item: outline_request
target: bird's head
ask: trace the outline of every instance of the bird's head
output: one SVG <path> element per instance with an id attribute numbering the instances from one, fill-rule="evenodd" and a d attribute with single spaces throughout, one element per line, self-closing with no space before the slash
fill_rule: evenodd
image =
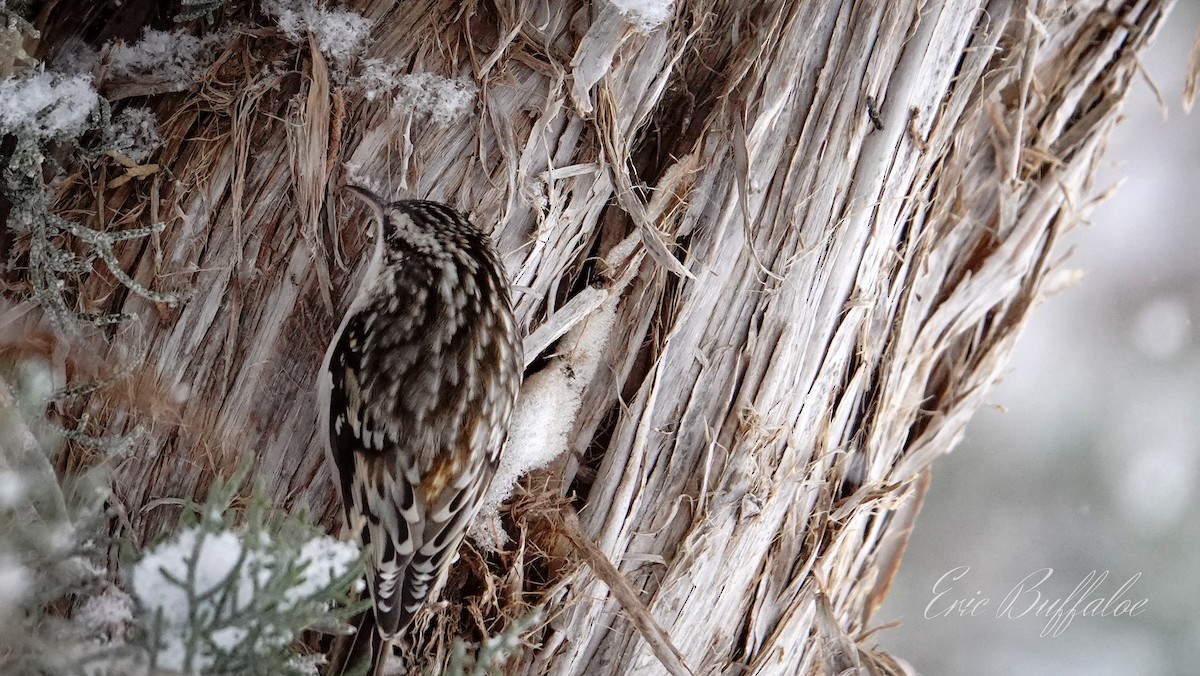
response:
<path id="1" fill-rule="evenodd" d="M 464 216 L 445 204 L 429 201 L 403 201 L 388 202 L 371 191 L 361 187 L 348 185 L 344 188 L 367 205 L 374 216 L 376 241 L 387 258 L 426 258 L 434 261 L 452 259 L 459 264 L 467 263 L 476 257 L 489 255 L 490 246 L 485 235 Z"/>

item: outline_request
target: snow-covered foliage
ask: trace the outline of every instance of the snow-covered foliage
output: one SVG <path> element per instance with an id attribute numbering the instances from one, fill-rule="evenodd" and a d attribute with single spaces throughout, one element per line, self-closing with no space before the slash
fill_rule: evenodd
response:
<path id="1" fill-rule="evenodd" d="M 41 139 L 72 137 L 82 132 L 98 102 L 98 95 L 92 85 L 91 77 L 85 75 L 63 76 L 52 73 L 35 71 L 29 74 L 9 77 L 0 82 L 0 134 L 23 134 Z"/>
<path id="2" fill-rule="evenodd" d="M 88 490 L 66 490 L 50 475 L 23 472 L 24 481 L 36 484 L 38 497 L 57 496 L 46 506 L 31 498 L 0 508 L 0 615 L 7 629 L 0 636 L 0 673 L 72 673 L 140 675 L 166 672 L 188 674 L 314 674 L 318 659 L 296 653 L 290 646 L 305 628 L 346 631 L 345 619 L 362 605 L 347 605 L 348 591 L 358 584 L 362 572 L 357 545 L 325 537 L 304 519 L 273 512 L 257 490 L 245 509 L 231 509 L 236 487 L 244 482 L 249 466 L 249 462 L 228 482 L 215 484 L 206 503 L 189 508 L 193 514 L 178 532 L 117 568 L 128 571 L 128 578 L 115 584 L 106 581 L 106 570 L 96 565 L 114 550 L 101 545 L 106 482 L 87 481 Z M 74 599 L 70 619 L 49 612 L 49 606 Z M 0 417 L 13 414 L 12 405 L 0 408 Z"/>
<path id="3" fill-rule="evenodd" d="M 162 143 L 156 115 L 147 108 L 127 108 L 114 118 L 112 124 L 113 139 L 111 145 L 112 150 L 121 153 L 136 163 L 143 164 Z"/>
<path id="4" fill-rule="evenodd" d="M 42 360 L 0 352 L 0 468 L 5 497 L 0 503 L 0 658 L 0 673 L 78 673 L 138 676 L 167 671 L 188 674 L 313 674 L 313 660 L 297 654 L 290 646 L 304 628 L 345 631 L 345 619 L 362 606 L 348 604 L 348 591 L 357 584 L 362 574 L 357 545 L 327 538 L 304 518 L 275 512 L 256 488 L 237 510 L 232 507 L 238 489 L 247 479 L 251 464 L 246 461 L 228 482 L 215 482 L 204 504 L 187 506 L 180 530 L 139 555 L 130 546 L 114 547 L 108 535 L 109 478 L 103 463 L 85 474 L 58 478 L 51 462 L 62 441 L 44 417 L 48 384 L 56 385 Z M 110 567 L 128 576 L 114 582 Z"/>
<path id="5" fill-rule="evenodd" d="M 361 576 L 358 546 L 319 535 L 312 528 L 285 521 L 268 522 L 263 502 L 251 507 L 244 525 L 231 528 L 221 516 L 227 507 L 211 501 L 199 509 L 204 518 L 146 552 L 131 573 L 130 586 L 147 630 L 147 644 L 155 667 L 185 673 L 262 673 L 269 666 L 273 673 L 304 673 L 291 668 L 295 655 L 287 647 L 308 626 L 336 627 L 345 612 L 334 608 Z"/>
<path id="6" fill-rule="evenodd" d="M 85 646 L 60 644 L 64 636 L 73 635 L 68 622 L 46 614 L 47 605 L 68 596 L 99 586 L 103 571 L 94 564 L 103 551 L 96 536 L 103 523 L 103 492 L 98 489 L 98 470 L 60 482 L 50 461 L 60 445 L 42 416 L 46 401 L 43 385 L 48 379 L 34 359 L 10 356 L 0 357 L 0 470 L 4 473 L 5 498 L 0 504 L 0 627 L 0 673 L 68 673 L 52 666 Z"/>
<path id="7" fill-rule="evenodd" d="M 206 19 L 209 24 L 214 23 L 217 10 L 224 6 L 228 0 L 178 0 L 182 11 L 173 17 L 174 21 L 178 23 L 191 21 L 202 18 Z"/>
<path id="8" fill-rule="evenodd" d="M 63 335 L 73 334 L 79 321 L 108 324 L 126 320 L 130 316 L 119 314 L 93 314 L 77 311 L 68 299 L 73 280 L 93 269 L 93 259 L 99 258 L 113 275 L 128 289 L 152 301 L 173 304 L 174 296 L 152 291 L 129 276 L 121 266 L 114 249 L 115 245 L 125 240 L 143 237 L 163 230 L 162 223 L 127 230 L 108 232 L 96 230 L 65 219 L 50 211 L 44 167 L 47 157 L 44 137 L 34 132 L 17 132 L 12 153 L 6 160 L 0 191 L 11 203 L 7 226 L 18 232 L 29 233 L 28 276 L 36 297 L 56 331 Z M 100 98 L 99 114 L 90 118 L 93 130 L 103 137 L 113 133 L 108 124 L 108 105 Z M 68 236 L 84 243 L 85 254 L 81 256 L 71 246 L 64 246 L 63 239 Z M 82 161 L 89 153 L 76 145 Z"/>
<path id="9" fill-rule="evenodd" d="M 161 142 L 153 115 L 146 110 L 125 110 L 113 120 L 109 102 L 97 94 L 89 74 L 64 74 L 47 71 L 42 64 L 0 80 L 0 137 L 11 138 L 10 152 L 0 160 L 0 193 L 12 204 L 5 227 L 29 237 L 27 260 L 17 262 L 27 269 L 32 291 L 60 335 L 73 334 L 80 319 L 104 325 L 129 318 L 124 315 L 93 314 L 76 311 L 71 295 L 75 280 L 92 270 L 97 257 L 126 288 L 148 299 L 169 304 L 176 300 L 171 295 L 154 292 L 137 282 L 121 268 L 114 248 L 119 242 L 161 231 L 161 223 L 115 232 L 96 230 L 65 219 L 50 211 L 48 183 L 66 171 L 59 163 L 65 155 L 52 152 L 57 148 L 71 148 L 70 160 L 89 165 L 105 152 L 116 151 L 136 162 L 145 162 Z M 171 74 L 174 68 L 195 67 L 196 60 L 182 62 L 150 59 L 147 54 L 164 52 L 168 43 L 186 44 L 184 37 L 155 34 L 137 44 L 159 45 L 151 49 L 120 47 L 114 55 L 113 71 L 142 69 Z M 172 46 L 176 55 L 188 50 Z M 70 240 L 82 241 L 82 250 Z"/>

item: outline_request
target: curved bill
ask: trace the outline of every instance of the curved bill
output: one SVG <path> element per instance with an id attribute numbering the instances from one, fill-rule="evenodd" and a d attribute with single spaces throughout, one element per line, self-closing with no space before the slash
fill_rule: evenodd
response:
<path id="1" fill-rule="evenodd" d="M 385 201 L 371 191 L 365 188 L 348 184 L 344 184 L 342 189 L 362 200 L 371 210 L 374 214 L 378 221 L 382 224 L 384 217 L 384 211 Z"/>

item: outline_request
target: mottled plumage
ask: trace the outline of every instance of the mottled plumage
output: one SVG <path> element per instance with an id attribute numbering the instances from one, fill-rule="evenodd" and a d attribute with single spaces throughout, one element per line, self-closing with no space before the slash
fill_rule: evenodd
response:
<path id="1" fill-rule="evenodd" d="M 454 209 L 436 202 L 408 201 L 385 203 L 366 190 L 350 188 L 372 207 L 377 222 L 374 252 L 358 292 L 328 350 L 321 374 L 322 421 L 329 438 L 328 457 L 341 493 L 348 526 L 370 553 L 369 588 L 383 648 L 408 625 L 415 613 L 436 594 L 495 471 L 521 377 L 522 359 L 505 272 L 487 236 Z"/>

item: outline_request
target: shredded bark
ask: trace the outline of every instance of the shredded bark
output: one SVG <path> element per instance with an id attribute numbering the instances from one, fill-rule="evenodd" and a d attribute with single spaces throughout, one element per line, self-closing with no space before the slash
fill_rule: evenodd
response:
<path id="1" fill-rule="evenodd" d="M 133 214 L 145 224 L 148 193 L 167 228 L 150 243 L 127 242 L 117 251 L 121 265 L 143 285 L 187 294 L 174 309 L 122 291 L 113 278 L 94 273 L 79 294 L 84 310 L 138 313 L 142 320 L 107 337 L 148 357 L 136 380 L 175 402 L 167 416 L 143 396 L 115 387 L 91 395 L 85 410 L 114 433 L 146 422 L 147 443 L 120 463 L 115 491 L 139 539 L 167 529 L 178 514 L 155 500 L 199 496 L 243 454 L 255 455 L 259 475 L 284 509 L 306 509 L 336 532 L 338 516 L 316 426 L 315 376 L 324 348 L 349 300 L 369 243 L 365 215 L 330 192 L 339 172 L 367 177 L 399 195 L 448 201 L 494 235 L 515 285 L 517 318 L 532 336 L 531 370 L 548 362 L 556 339 L 617 293 L 616 323 L 559 462 L 528 477 L 501 517 L 509 542 L 496 552 L 468 550 L 416 644 L 416 667 L 437 669 L 452 637 L 496 633 L 535 604 L 548 613 L 509 673 L 610 673 L 781 674 L 908 670 L 901 661 L 873 650 L 871 616 L 889 585 L 916 511 L 900 517 L 932 461 L 953 447 L 1003 368 L 1031 307 L 1047 288 L 1056 242 L 1090 206 L 1092 176 L 1131 80 L 1170 3 L 1157 0 L 810 2 L 755 0 L 736 12 L 717 0 L 679 0 L 668 22 L 646 32 L 604 2 L 463 4 L 446 0 L 388 3 L 350 2 L 377 22 L 369 57 L 479 85 L 473 113 L 444 126 L 333 84 L 318 50 L 288 44 L 272 31 L 241 32 L 199 87 L 150 99 L 165 127 L 154 180 L 77 180 L 60 191 L 59 207 L 91 227 Z M 624 240 L 637 244 L 628 285 L 606 286 L 603 260 Z M 547 527 L 567 508 L 579 511 L 578 532 Z"/>

